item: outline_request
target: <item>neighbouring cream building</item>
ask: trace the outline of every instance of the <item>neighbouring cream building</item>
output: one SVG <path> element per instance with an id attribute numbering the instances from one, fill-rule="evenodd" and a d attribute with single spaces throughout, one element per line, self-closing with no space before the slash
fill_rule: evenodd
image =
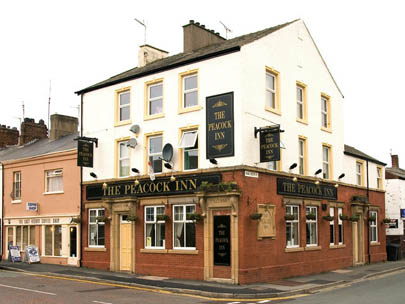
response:
<path id="1" fill-rule="evenodd" d="M 138 67 L 76 92 L 82 99 L 82 136 L 95 141 L 93 167 L 82 167 L 82 266 L 154 275 L 236 283 L 246 283 L 273 280 L 290 276 L 325 271 L 353 265 L 385 260 L 385 232 L 378 221 L 385 216 L 383 181 L 384 164 L 351 147 L 344 145 L 343 95 L 331 74 L 304 22 L 298 20 L 228 40 L 192 20 L 184 28 L 184 52 L 171 56 L 161 50 L 148 45 L 140 46 Z M 376 238 L 368 241 L 367 234 L 371 228 Z M 372 212 L 379 217 L 374 222 L 369 218 Z M 272 161 L 278 152 L 280 160 Z"/>
<path id="2" fill-rule="evenodd" d="M 26 245 L 36 245 L 39 249 L 41 263 L 64 264 L 79 266 L 80 258 L 80 169 L 77 165 L 77 142 L 73 139 L 77 138 L 78 118 L 55 114 L 51 118 L 51 127 L 50 138 L 46 137 L 47 130 L 43 122 L 37 125 L 32 119 L 30 128 L 39 127 L 44 130 L 42 138 L 33 137 L 19 145 L 8 146 L 0 151 L 0 167 L 3 185 L 2 201 L 3 237 L 3 259 L 9 256 L 8 246 L 18 246 L 23 256 Z"/>

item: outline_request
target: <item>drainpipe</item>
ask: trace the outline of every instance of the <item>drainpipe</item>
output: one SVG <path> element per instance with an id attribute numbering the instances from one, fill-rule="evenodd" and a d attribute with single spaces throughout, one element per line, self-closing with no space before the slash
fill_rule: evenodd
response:
<path id="1" fill-rule="evenodd" d="M 366 183 L 367 188 L 366 192 L 368 205 L 367 208 L 367 236 L 368 254 L 368 260 L 369 264 L 371 264 L 371 260 L 370 245 L 370 228 L 369 215 L 370 217 L 369 206 L 370 203 L 369 198 L 369 164 L 367 159 L 366 162 L 366 176 L 367 180 Z"/>
<path id="2" fill-rule="evenodd" d="M 80 210 L 80 218 L 82 219 L 82 201 L 83 173 L 83 168 L 81 165 L 80 170 Z M 81 94 L 80 113 L 80 137 L 83 136 L 83 94 Z M 80 252 L 79 267 L 81 267 L 82 257 L 83 252 L 82 251 L 83 247 L 82 231 L 82 220 L 80 222 L 80 236 L 79 234 L 80 242 Z"/>
<path id="3" fill-rule="evenodd" d="M 2 257 L 3 253 L 3 241 L 4 243 L 3 236 L 5 235 L 3 230 L 4 226 L 3 220 L 4 218 L 4 178 L 4 168 L 3 163 L 0 163 L 0 168 L 2 173 L 1 176 L 1 184 L 2 189 L 1 204 L 1 222 L 0 229 L 1 233 L 0 238 L 1 242 L 0 247 L 0 254 Z"/>

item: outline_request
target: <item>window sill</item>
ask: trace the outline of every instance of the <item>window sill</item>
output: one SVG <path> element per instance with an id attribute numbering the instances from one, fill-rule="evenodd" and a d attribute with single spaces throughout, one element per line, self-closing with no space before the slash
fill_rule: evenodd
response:
<path id="1" fill-rule="evenodd" d="M 171 254 L 175 254 L 192 255 L 196 255 L 200 252 L 198 250 L 192 249 L 189 250 L 185 249 L 175 249 L 171 250 L 168 250 L 168 253 Z"/>
<path id="2" fill-rule="evenodd" d="M 308 125 L 308 121 L 304 119 L 296 118 L 296 121 L 303 124 Z"/>
<path id="3" fill-rule="evenodd" d="M 287 253 L 294 252 L 300 252 L 304 251 L 304 247 L 293 247 L 289 248 L 285 248 L 285 252 Z"/>
<path id="4" fill-rule="evenodd" d="M 18 204 L 22 202 L 21 200 L 12 200 L 11 203 L 14 204 Z"/>
<path id="5" fill-rule="evenodd" d="M 382 244 L 379 242 L 370 242 L 370 246 L 379 246 Z"/>
<path id="6" fill-rule="evenodd" d="M 281 112 L 280 109 L 276 108 L 268 107 L 270 106 L 265 106 L 265 110 L 267 111 L 275 114 L 281 116 Z"/>
<path id="7" fill-rule="evenodd" d="M 166 249 L 154 249 L 149 248 L 145 249 L 140 249 L 140 252 L 143 253 L 158 253 L 156 254 L 168 253 L 168 250 Z"/>
<path id="8" fill-rule="evenodd" d="M 333 249 L 346 248 L 346 245 L 345 244 L 341 244 L 339 245 L 329 245 L 329 249 Z"/>
<path id="9" fill-rule="evenodd" d="M 182 114 L 192 112 L 201 110 L 203 108 L 199 105 L 195 106 L 194 106 L 187 108 L 179 108 L 178 113 L 178 114 Z"/>
<path id="10" fill-rule="evenodd" d="M 329 133 L 332 133 L 332 129 L 330 128 L 321 127 L 321 130 Z"/>
<path id="11" fill-rule="evenodd" d="M 54 192 L 44 192 L 43 195 L 49 195 L 60 194 L 64 194 L 64 191 L 56 191 Z"/>
<path id="12" fill-rule="evenodd" d="M 306 248 L 305 246 L 305 251 L 313 251 L 320 250 L 323 248 L 320 246 L 307 246 Z"/>
<path id="13" fill-rule="evenodd" d="M 127 120 L 123 121 L 115 121 L 114 126 L 114 127 L 118 127 L 128 125 L 132 123 L 132 120 Z"/>
<path id="14" fill-rule="evenodd" d="M 102 252 L 106 252 L 108 250 L 104 247 L 86 247 L 85 246 L 84 251 Z"/>
<path id="15" fill-rule="evenodd" d="M 144 121 L 150 120 L 157 119 L 165 117 L 165 114 L 163 113 L 158 113 L 160 114 L 149 115 L 145 115 L 144 117 Z"/>

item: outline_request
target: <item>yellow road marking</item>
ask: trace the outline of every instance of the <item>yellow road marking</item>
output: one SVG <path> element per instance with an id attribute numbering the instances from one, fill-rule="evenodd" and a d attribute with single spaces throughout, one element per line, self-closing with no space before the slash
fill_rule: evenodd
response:
<path id="1" fill-rule="evenodd" d="M 83 279 L 72 278 L 64 277 L 53 275 L 47 275 L 29 272 L 23 271 L 25 272 L 17 272 L 22 274 L 34 276 L 47 278 L 64 280 L 77 282 L 108 286 L 124 288 L 157 293 L 173 295 L 180 296 L 178 295 L 184 296 L 202 299 L 221 302 L 229 302 L 233 301 L 244 302 L 253 302 L 268 300 L 272 301 L 293 299 L 307 296 L 310 294 L 302 294 L 283 297 L 263 298 L 244 299 L 234 298 L 217 298 L 205 296 L 189 294 L 163 290 L 160 290 L 151 288 L 127 285 L 115 283 L 103 282 L 94 281 Z M 0 270 L 3 271 L 12 271 L 10 270 Z"/>

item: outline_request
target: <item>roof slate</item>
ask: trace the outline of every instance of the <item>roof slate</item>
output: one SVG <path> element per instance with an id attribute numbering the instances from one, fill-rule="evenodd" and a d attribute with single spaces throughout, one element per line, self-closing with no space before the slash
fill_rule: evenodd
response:
<path id="1" fill-rule="evenodd" d="M 355 148 L 351 146 L 345 144 L 344 147 L 344 154 L 345 154 L 360 158 L 361 159 L 370 161 L 380 165 L 386 166 L 386 164 L 374 158 Z"/>
<path id="2" fill-rule="evenodd" d="M 405 179 L 405 170 L 400 168 L 396 168 L 388 167 L 389 168 L 385 168 L 386 173 L 389 173 L 398 177 L 401 179 Z"/>
<path id="3" fill-rule="evenodd" d="M 22 146 L 10 146 L 0 150 L 0 162 L 2 161 L 17 160 L 32 157 L 39 156 L 51 153 L 60 152 L 70 150 L 77 148 L 77 142 L 73 140 L 78 136 L 78 132 L 77 134 L 68 135 L 52 141 L 48 138 L 37 140 L 32 141 Z"/>
<path id="4" fill-rule="evenodd" d="M 78 95 L 129 80 L 134 79 L 165 70 L 167 70 L 198 61 L 219 56 L 233 52 L 239 51 L 242 46 L 252 42 L 276 31 L 299 20 L 299 19 L 279 25 L 259 31 L 234 38 L 223 42 L 208 46 L 192 52 L 182 53 L 157 60 L 144 66 L 139 68 L 137 67 L 124 72 L 76 92 Z"/>

